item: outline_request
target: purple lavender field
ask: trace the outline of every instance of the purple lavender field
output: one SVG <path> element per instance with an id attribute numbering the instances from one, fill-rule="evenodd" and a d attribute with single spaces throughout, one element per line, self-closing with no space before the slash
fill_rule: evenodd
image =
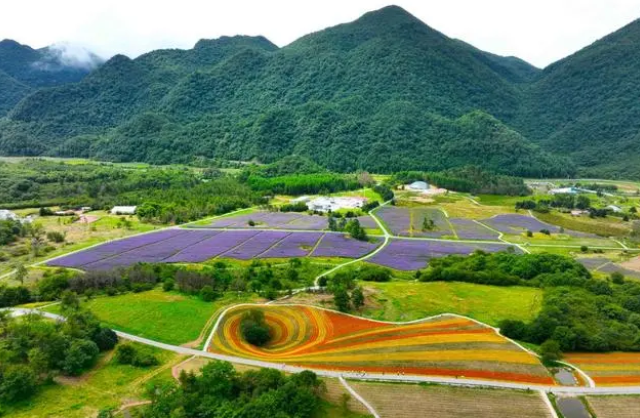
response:
<path id="1" fill-rule="evenodd" d="M 236 259 L 247 260 L 258 257 L 269 250 L 281 241 L 290 235 L 292 233 L 279 231 L 262 231 L 251 238 L 245 241 L 240 245 L 224 253 L 222 256 Z"/>
<path id="2" fill-rule="evenodd" d="M 476 222 L 474 220 L 462 218 L 451 218 L 449 221 L 456 231 L 458 238 L 463 239 L 490 240 L 498 240 L 499 234 L 483 225 Z"/>
<path id="3" fill-rule="evenodd" d="M 440 209 L 419 207 L 411 208 L 407 207 L 385 206 L 377 210 L 376 214 L 386 225 L 391 233 L 398 236 L 421 237 L 431 237 L 438 238 L 446 236 L 454 236 L 453 232 L 443 212 Z M 434 221 L 435 226 L 434 230 L 422 231 L 422 224 L 425 217 Z"/>
<path id="4" fill-rule="evenodd" d="M 319 239 L 324 235 L 320 232 L 299 232 L 297 233 L 292 233 L 279 242 L 267 251 L 261 254 L 258 258 L 279 258 L 304 257 L 308 255 L 314 248 Z"/>
<path id="5" fill-rule="evenodd" d="M 479 221 L 503 233 L 508 234 L 518 235 L 528 230 L 535 232 L 545 229 L 553 233 L 560 233 L 560 227 L 543 222 L 534 217 L 517 214 L 503 214 Z M 562 233 L 576 237 L 581 237 L 585 238 L 592 237 L 598 237 L 594 234 L 585 233 L 574 231 L 566 230 Z"/>
<path id="6" fill-rule="evenodd" d="M 330 233 L 326 233 L 311 256 L 316 257 L 334 257 L 355 258 L 359 258 L 373 251 L 381 244 L 382 240 L 377 240 L 373 243 L 360 241 L 350 238 L 342 234 Z"/>
<path id="7" fill-rule="evenodd" d="M 326 216 L 314 215 L 309 215 L 305 213 L 259 211 L 250 214 L 228 217 L 215 220 L 205 228 L 257 229 L 263 229 L 267 228 L 272 229 L 301 230 L 316 230 L 320 231 L 328 229 L 328 219 Z M 368 228 L 378 228 L 375 222 L 370 216 L 360 216 L 358 219 L 363 227 Z M 204 226 L 191 226 L 190 228 L 198 229 Z M 250 226 L 248 221 L 253 221 L 255 226 Z"/>
<path id="8" fill-rule="evenodd" d="M 455 254 L 468 255 L 479 249 L 488 252 L 496 252 L 505 250 L 512 246 L 497 244 L 474 244 L 450 242 L 427 241 L 415 240 L 396 240 L 391 241 L 383 250 L 372 257 L 367 261 L 395 269 L 408 271 L 413 270 L 417 270 L 426 267 L 429 259 Z M 512 248 L 519 252 L 517 247 Z"/>

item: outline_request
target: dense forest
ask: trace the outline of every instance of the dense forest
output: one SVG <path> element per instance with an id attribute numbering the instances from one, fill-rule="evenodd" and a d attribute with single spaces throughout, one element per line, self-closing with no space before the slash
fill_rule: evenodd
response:
<path id="1" fill-rule="evenodd" d="M 0 163 L 0 204 L 5 208 L 60 206 L 69 207 L 89 206 L 94 209 L 109 209 L 115 205 L 141 205 L 139 214 L 144 221 L 164 223 L 179 223 L 254 205 L 264 202 L 261 195 L 236 179 L 214 169 L 203 170 L 155 167 L 139 169 L 103 164 L 73 164 L 37 159 L 28 159 L 20 162 Z"/>
<path id="2" fill-rule="evenodd" d="M 117 55 L 78 83 L 38 91 L 21 101 L 0 124 L 0 152 L 5 154 L 74 156 L 117 161 L 141 161 L 155 163 L 186 163 L 196 158 L 272 162 L 291 154 L 307 157 L 332 171 L 351 172 L 360 169 L 381 173 L 402 170 L 438 171 L 470 164 L 503 174 L 533 177 L 574 175 L 578 167 L 560 154 L 551 154 L 523 135 L 529 120 L 523 116 L 534 113 L 526 108 L 529 86 L 542 76 L 540 71 L 522 61 L 489 54 L 436 31 L 398 7 L 388 7 L 351 22 L 308 35 L 280 49 L 262 37 L 230 37 L 201 41 L 191 50 L 157 50 L 133 59 Z"/>

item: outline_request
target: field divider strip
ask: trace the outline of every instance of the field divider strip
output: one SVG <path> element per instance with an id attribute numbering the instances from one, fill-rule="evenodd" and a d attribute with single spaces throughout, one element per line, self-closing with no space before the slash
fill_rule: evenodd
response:
<path id="1" fill-rule="evenodd" d="M 205 235 L 205 237 L 183 248 L 178 250 L 172 254 L 162 259 L 161 262 L 173 257 L 187 250 L 192 247 L 208 240 L 218 235 L 220 233 L 215 233 L 215 234 L 208 236 Z"/>
<path id="2" fill-rule="evenodd" d="M 314 253 L 320 245 L 326 236 L 326 233 L 323 233 L 322 235 L 315 244 L 311 251 L 308 253 L 306 257 L 312 257 Z"/>
<path id="3" fill-rule="evenodd" d="M 539 395 L 540 395 L 544 403 L 547 407 L 549 411 L 550 415 L 551 418 L 559 418 L 559 417 L 554 407 L 549 399 L 547 394 L 543 391 L 539 391 Z"/>
<path id="4" fill-rule="evenodd" d="M 365 400 L 359 393 L 354 390 L 341 375 L 338 379 L 348 392 L 356 399 L 376 418 L 381 418 L 377 412 L 370 403 Z"/>
<path id="5" fill-rule="evenodd" d="M 285 236 L 282 238 L 278 240 L 271 245 L 265 250 L 261 252 L 253 258 L 259 258 L 264 254 L 265 254 L 280 244 L 288 237 L 292 234 L 289 232 L 287 232 Z"/>

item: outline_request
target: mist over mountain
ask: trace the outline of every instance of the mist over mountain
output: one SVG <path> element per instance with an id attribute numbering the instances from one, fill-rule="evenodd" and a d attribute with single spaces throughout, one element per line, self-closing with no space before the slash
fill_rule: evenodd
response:
<path id="1" fill-rule="evenodd" d="M 23 74 L 21 79 L 0 64 L 0 87 L 6 85 L 10 113 L 0 123 L 0 153 L 15 155 L 55 155 L 157 163 L 186 162 L 198 157 L 270 162 L 290 154 L 303 155 L 333 170 L 346 171 L 361 169 L 382 172 L 404 169 L 437 170 L 469 164 L 479 165 L 497 172 L 526 176 L 572 176 L 578 171 L 598 175 L 640 177 L 640 107 L 635 94 L 640 81 L 638 21 L 542 71 L 515 57 L 500 57 L 439 33 L 399 7 L 391 6 L 366 14 L 357 20 L 305 36 L 280 49 L 263 37 L 236 36 L 198 42 L 192 50 L 156 50 L 132 60 L 119 54 L 85 76 L 76 75 L 79 82 L 40 89 Z M 18 58 L 12 58 L 12 65 L 20 66 Z"/>
<path id="2" fill-rule="evenodd" d="M 104 61 L 86 49 L 66 43 L 54 45 L 39 49 L 35 49 L 12 40 L 5 39 L 0 42 L 0 116 L 4 115 L 23 98 L 39 88 L 55 86 L 80 81 L 91 71 L 99 66 Z"/>

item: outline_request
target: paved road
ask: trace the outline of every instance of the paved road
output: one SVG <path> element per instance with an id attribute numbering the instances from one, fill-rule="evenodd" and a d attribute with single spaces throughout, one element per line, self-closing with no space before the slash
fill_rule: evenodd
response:
<path id="1" fill-rule="evenodd" d="M 482 387 L 523 390 L 536 390 L 550 393 L 572 395 L 640 395 L 640 386 L 610 387 L 581 387 L 534 385 L 488 380 L 423 376 L 372 373 L 344 372 L 326 370 L 312 369 L 317 375 L 325 377 L 369 381 L 412 383 L 432 383 L 470 387 Z M 121 338 L 184 355 L 203 357 L 250 366 L 275 369 L 287 372 L 297 373 L 307 369 L 293 366 L 218 354 L 184 347 L 167 344 L 115 330 L 116 334 Z M 39 312 L 49 319 L 65 320 L 61 316 L 32 309 L 4 308 L 16 316 Z"/>

